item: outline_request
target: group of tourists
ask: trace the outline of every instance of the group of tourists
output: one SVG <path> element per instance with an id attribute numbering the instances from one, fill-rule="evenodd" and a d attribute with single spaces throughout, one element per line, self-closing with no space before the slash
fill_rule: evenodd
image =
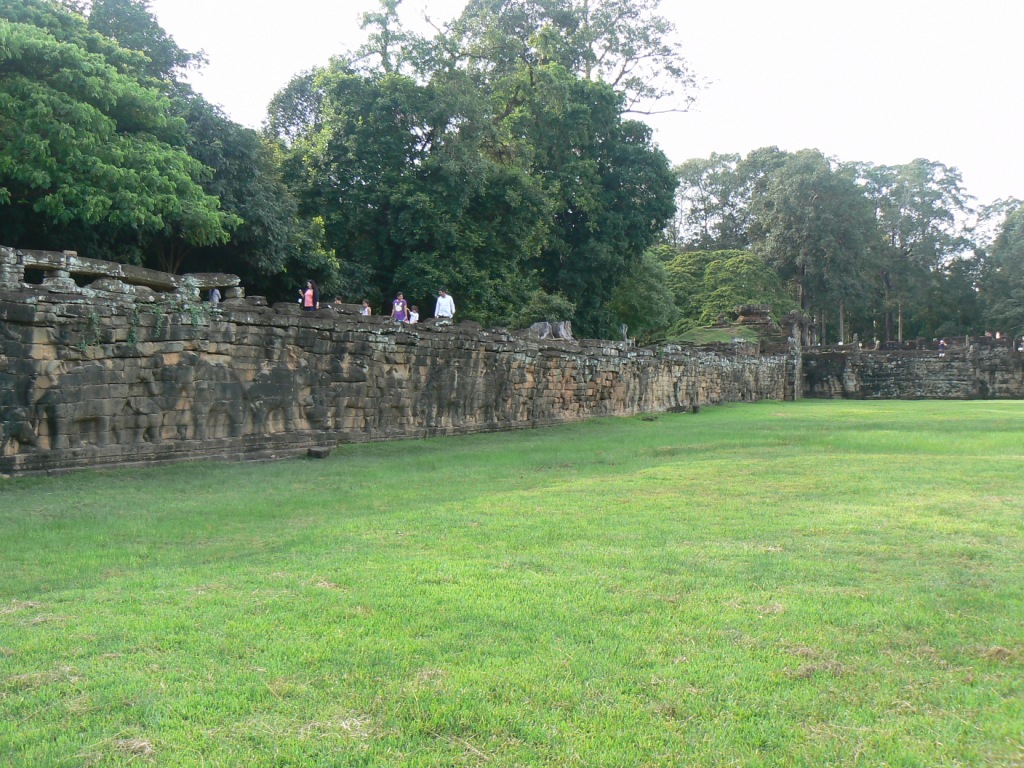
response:
<path id="1" fill-rule="evenodd" d="M 402 292 L 398 292 L 392 303 L 391 317 L 396 323 L 405 324 L 416 324 L 421 320 L 418 305 L 409 305 L 405 299 Z M 453 299 L 443 287 L 438 292 L 434 316 L 437 321 L 442 324 L 451 322 L 455 313 L 455 307 Z M 299 290 L 298 302 L 304 311 L 314 311 L 320 309 L 320 300 L 318 288 L 314 280 L 307 280 L 305 288 Z M 372 311 L 368 299 L 362 299 L 360 314 L 364 316 L 372 316 Z M 336 299 L 336 303 L 340 303 L 340 299 Z"/>
<path id="2" fill-rule="evenodd" d="M 392 303 L 391 317 L 396 323 L 414 324 L 419 322 L 420 317 L 418 305 L 409 306 L 402 292 L 398 292 Z M 454 299 L 442 288 L 438 293 L 434 316 L 437 321 L 451 322 L 455 312 Z"/>

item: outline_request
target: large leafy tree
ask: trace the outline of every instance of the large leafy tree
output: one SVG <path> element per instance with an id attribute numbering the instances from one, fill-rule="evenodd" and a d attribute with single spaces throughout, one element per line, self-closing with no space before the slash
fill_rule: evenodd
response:
<path id="1" fill-rule="evenodd" d="M 488 81 L 517 71 L 557 64 L 583 80 L 605 83 L 622 95 L 624 110 L 650 112 L 656 109 L 681 109 L 691 103 L 697 82 L 674 38 L 674 25 L 657 12 L 661 0 L 470 0 L 463 13 L 435 42 L 450 65 L 467 68 L 483 74 Z"/>
<path id="2" fill-rule="evenodd" d="M 735 154 L 713 154 L 708 158 L 694 158 L 674 167 L 679 183 L 676 197 L 677 213 L 669 234 L 671 243 L 689 250 L 728 250 L 750 248 L 756 225 L 752 203 L 754 196 L 763 192 L 769 173 L 783 164 L 789 155 L 775 147 L 766 147 L 751 151 L 745 158 Z"/>
<path id="3" fill-rule="evenodd" d="M 875 206 L 877 218 L 886 243 L 879 271 L 885 294 L 885 332 L 888 339 L 904 340 L 909 313 L 911 332 L 927 333 L 929 329 L 922 323 L 912 321 L 913 311 L 925 308 L 930 290 L 953 258 L 967 250 L 971 245 L 967 230 L 968 218 L 972 210 L 958 170 L 934 161 L 918 159 L 908 164 L 895 166 L 877 166 L 869 164 L 853 164 L 851 168 Z"/>
<path id="4" fill-rule="evenodd" d="M 988 268 L 982 282 L 987 306 L 986 318 L 991 328 L 999 329 L 1013 336 L 1024 335 L 1024 203 L 1010 200 L 1004 221 L 995 240 L 989 249 Z"/>
<path id="5" fill-rule="evenodd" d="M 318 222 L 313 218 L 300 216 L 297 199 L 282 181 L 278 149 L 254 131 L 227 119 L 220 109 L 190 91 L 176 100 L 176 106 L 181 109 L 189 131 L 189 152 L 213 172 L 202 184 L 205 190 L 219 199 L 224 210 L 239 218 L 228 243 L 196 247 L 175 238 L 163 242 L 164 265 L 169 271 L 214 269 L 239 274 L 249 290 L 277 298 L 290 297 L 310 276 L 317 280 L 324 294 L 337 293 L 341 288 L 333 255 L 322 247 Z"/>
<path id="6" fill-rule="evenodd" d="M 143 261 L 154 238 L 171 236 L 196 246 L 225 242 L 237 219 L 220 209 L 218 200 L 204 191 L 201 184 L 210 171 L 185 150 L 188 141 L 186 123 L 174 114 L 171 102 L 155 82 L 146 57 L 89 28 L 85 18 L 67 7 L 47 0 L 0 0 L 0 195 L 0 234 L 3 240 L 25 246 L 56 249 L 71 248 L 109 259 Z"/>
<path id="7" fill-rule="evenodd" d="M 651 249 L 637 262 L 633 264 L 625 278 L 616 285 L 609 304 L 629 336 L 644 344 L 663 339 L 680 314 L 673 294 L 668 285 L 668 277 L 665 265 L 659 258 L 655 249 Z"/>
<path id="8" fill-rule="evenodd" d="M 803 150 L 790 156 L 776 169 L 767 175 L 762 191 L 755 194 L 753 204 L 757 220 L 755 248 L 777 272 L 781 278 L 795 286 L 803 311 L 816 316 L 823 338 L 827 331 L 827 313 L 830 309 L 839 322 L 838 340 L 844 341 L 846 310 L 866 299 L 873 265 L 873 256 L 879 244 L 878 228 L 871 202 L 849 173 L 837 171 L 818 150 Z"/>
<path id="9" fill-rule="evenodd" d="M 989 249 L 973 247 L 973 241 L 992 242 L 984 236 L 992 223 L 1004 220 L 1010 200 L 994 204 L 981 218 L 989 223 L 970 229 L 974 216 L 957 170 L 925 159 L 899 166 L 877 166 L 867 163 L 827 164 L 818 152 L 807 150 L 794 156 L 769 146 L 744 156 L 720 155 L 690 160 L 675 169 L 680 179 L 677 217 L 667 241 L 687 250 L 757 246 L 775 270 L 798 290 L 806 309 L 822 318 L 833 317 L 840 319 L 839 337 L 847 337 L 845 325 L 862 335 L 901 340 L 909 335 L 946 335 L 980 330 L 992 285 L 984 278 L 995 269 Z M 799 249 L 811 232 L 869 230 L 862 200 L 871 201 L 879 237 L 865 236 L 862 248 L 856 238 L 845 238 L 848 246 Z M 798 217 L 807 225 L 797 229 Z M 773 241 L 773 232 L 785 233 Z"/>
<path id="10" fill-rule="evenodd" d="M 434 292 L 443 283 L 457 295 L 464 315 L 492 323 L 520 316 L 519 308 L 539 289 L 574 306 L 577 329 L 586 334 L 613 332 L 618 322 L 608 302 L 617 283 L 627 275 L 671 215 L 674 181 L 664 155 L 654 147 L 647 127 L 623 118 L 627 96 L 599 76 L 596 63 L 587 71 L 581 44 L 552 35 L 589 6 L 559 5 L 558 25 L 552 19 L 557 3 L 472 2 L 461 18 L 428 41 L 402 32 L 395 2 L 384 1 L 379 12 L 364 17 L 370 41 L 352 58 L 295 78 L 274 100 L 268 125 L 287 155 L 286 176 L 302 201 L 302 211 L 322 214 L 328 244 L 335 249 L 352 283 L 377 300 L 399 289 L 414 297 Z"/>
<path id="11" fill-rule="evenodd" d="M 532 156 L 531 173 L 542 181 L 552 214 L 552 225 L 539 257 L 533 261 L 547 290 L 568 296 L 577 306 L 577 323 L 589 333 L 612 334 L 617 322 L 608 304 L 616 285 L 642 257 L 672 215 L 674 182 L 666 157 L 652 145 L 649 128 L 637 122 L 620 120 L 620 96 L 607 85 L 580 79 L 556 64 L 534 70 L 526 102 L 508 118 L 514 125 L 513 131 L 529 138 Z"/>
<path id="12" fill-rule="evenodd" d="M 669 231 L 671 244 L 698 250 L 733 249 L 747 247 L 747 219 L 749 215 L 749 200 L 741 196 L 742 184 L 739 178 L 738 168 L 741 158 L 738 154 L 713 154 L 708 158 L 693 158 L 675 167 L 674 171 L 679 180 L 676 217 Z"/>
<path id="13" fill-rule="evenodd" d="M 409 76 L 393 73 L 362 74 L 340 58 L 327 67 L 295 79 L 272 103 L 269 125 L 285 146 L 287 178 L 301 200 L 303 211 L 322 215 L 327 244 L 337 252 L 352 291 L 378 301 L 400 289 L 412 298 L 432 296 L 443 285 L 459 298 L 460 311 L 487 321 L 495 320 L 529 291 L 528 281 L 519 278 L 524 261 L 536 253 L 545 226 L 544 202 L 535 182 L 517 162 L 503 162 L 485 149 L 494 139 L 490 121 L 478 113 L 484 104 L 473 90 L 442 84 L 420 84 Z"/>
<path id="14" fill-rule="evenodd" d="M 985 329 L 986 296 L 980 291 L 984 266 L 983 260 L 969 256 L 953 258 L 934 271 L 923 303 L 914 310 L 915 327 L 919 335 L 929 338 L 969 334 L 973 335 L 983 333 Z M 995 327 L 1003 327 L 997 323 Z"/>
<path id="15" fill-rule="evenodd" d="M 334 257 L 321 246 L 318 221 L 300 217 L 296 199 L 281 179 L 279 153 L 257 133 L 228 119 L 219 108 L 199 96 L 180 77 L 205 62 L 202 55 L 182 50 L 152 16 L 147 0 L 91 0 L 87 25 L 126 48 L 144 54 L 143 73 L 170 97 L 172 113 L 186 122 L 186 151 L 210 170 L 200 182 L 206 193 L 219 199 L 222 210 L 233 218 L 230 241 L 211 244 L 193 243 L 167 231 L 153 238 L 150 258 L 165 271 L 216 270 L 240 274 L 247 288 L 279 299 L 290 295 L 311 276 L 316 278 L 326 294 L 340 289 Z"/>
<path id="16" fill-rule="evenodd" d="M 624 114 L 674 94 L 686 102 L 694 81 L 671 36 L 671 26 L 657 14 L 655 0 L 631 3 L 614 0 L 538 0 L 534 1 L 480 0 L 469 4 L 461 17 L 434 40 L 435 73 L 464 72 L 489 97 L 491 120 L 496 129 L 494 151 L 504 157 L 515 157 L 541 186 L 550 222 L 538 256 L 529 260 L 545 291 L 566 296 L 575 304 L 577 328 L 583 333 L 614 334 L 620 321 L 609 303 L 617 284 L 630 273 L 672 215 L 674 182 L 663 154 L 653 144 L 648 127 L 623 118 Z"/>
<path id="17" fill-rule="evenodd" d="M 89 29 L 115 41 L 121 46 L 129 50 L 143 53 L 145 58 L 139 65 L 141 72 L 160 82 L 168 89 L 180 87 L 179 78 L 189 70 L 198 67 L 206 61 L 203 54 L 183 50 L 160 25 L 149 9 L 149 0 L 93 0 L 84 4 L 87 8 L 87 22 Z"/>

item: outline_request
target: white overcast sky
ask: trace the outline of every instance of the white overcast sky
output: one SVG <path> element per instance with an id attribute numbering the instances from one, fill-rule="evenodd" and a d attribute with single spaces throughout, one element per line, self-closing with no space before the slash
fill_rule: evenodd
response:
<path id="1" fill-rule="evenodd" d="M 960 168 L 967 191 L 984 204 L 1003 197 L 1024 197 L 1024 0 L 662 0 L 661 13 L 675 23 L 684 54 L 695 73 L 708 82 L 691 111 L 649 118 L 657 141 L 673 163 L 717 153 L 742 153 L 770 144 L 791 151 L 812 147 L 843 160 L 898 165 L 922 157 Z M 374 0 L 151 0 L 150 8 L 166 31 L 186 50 L 205 50 L 210 63 L 191 79 L 195 87 L 237 122 L 259 128 L 271 96 L 296 75 L 360 44 L 359 14 L 378 7 Z M 405 26 L 424 31 L 424 13 L 441 22 L 459 15 L 465 0 L 405 0 L 400 8 Z"/>

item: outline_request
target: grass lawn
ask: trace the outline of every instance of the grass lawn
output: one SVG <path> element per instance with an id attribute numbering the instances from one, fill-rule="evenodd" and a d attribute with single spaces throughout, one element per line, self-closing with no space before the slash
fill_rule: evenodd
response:
<path id="1" fill-rule="evenodd" d="M 668 766 L 1024 766 L 1024 402 L 806 402 L 724 406 L 690 414 L 598 421 L 536 431 L 341 447 L 328 459 L 245 465 L 206 463 L 0 481 L 0 766 Z"/>

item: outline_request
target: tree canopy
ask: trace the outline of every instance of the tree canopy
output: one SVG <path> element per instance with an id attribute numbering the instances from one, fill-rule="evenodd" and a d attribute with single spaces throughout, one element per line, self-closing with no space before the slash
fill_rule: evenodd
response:
<path id="1" fill-rule="evenodd" d="M 835 308 L 843 337 L 846 306 L 863 297 L 866 290 L 865 279 L 878 244 L 878 228 L 871 205 L 852 177 L 836 171 L 825 157 L 815 150 L 804 150 L 790 156 L 769 176 L 762 192 L 755 197 L 753 206 L 756 222 L 754 247 L 783 280 L 795 286 L 802 309 L 808 314 L 827 307 Z M 819 323 L 825 323 L 818 311 Z"/>
<path id="2" fill-rule="evenodd" d="M 982 283 L 988 308 L 988 318 L 992 327 L 1002 330 L 1012 336 L 1024 335 L 1024 203 L 1016 200 L 1009 202 L 1003 224 L 990 249 L 988 268 L 985 272 Z"/>
<path id="3" fill-rule="evenodd" d="M 236 272 L 251 289 L 280 300 L 312 276 L 327 294 L 382 303 L 399 290 L 425 304 L 442 285 L 458 297 L 460 316 L 493 325 L 525 325 L 546 313 L 564 313 L 582 335 L 618 336 L 621 323 L 645 341 L 729 314 L 741 303 L 771 303 L 778 314 L 797 305 L 814 320 L 818 340 L 889 339 L 1024 328 L 1021 201 L 1007 199 L 975 211 L 958 169 L 926 158 L 895 166 L 841 161 L 811 149 L 790 153 L 774 147 L 688 160 L 672 170 L 647 126 L 630 115 L 686 107 L 698 85 L 656 0 L 471 0 L 457 19 L 433 22 L 434 33 L 418 36 L 402 25 L 399 0 L 383 0 L 362 18 L 366 43 L 309 72 L 299 73 L 273 98 L 262 133 L 242 127 L 193 91 L 184 78 L 205 56 L 181 49 L 156 21 L 146 0 L 0 0 L 0 243 L 65 250 L 162 269 Z"/>
<path id="4" fill-rule="evenodd" d="M 32 247 L 85 250 L 107 258 L 141 261 L 152 238 L 173 236 L 195 247 L 225 242 L 238 221 L 201 187 L 210 170 L 187 152 L 187 125 L 175 113 L 170 99 L 146 72 L 147 58 L 90 29 L 84 18 L 57 4 L 43 0 L 0 0 L 0 207 L 0 227 L 4 240 Z"/>
<path id="5" fill-rule="evenodd" d="M 777 273 L 768 266 L 762 257 L 749 250 L 693 251 L 679 253 L 669 248 L 664 254 L 667 285 L 679 310 L 677 333 L 698 325 L 711 325 L 721 317 L 734 320 L 737 306 L 751 304 L 769 304 L 776 319 L 797 307 Z"/>
<path id="6" fill-rule="evenodd" d="M 403 32 L 395 2 L 384 1 L 379 12 L 364 16 L 369 42 L 355 54 L 295 78 L 272 102 L 267 126 L 282 148 L 286 181 L 299 197 L 302 214 L 323 216 L 326 246 L 337 254 L 349 291 L 379 301 L 399 290 L 411 296 L 432 296 L 443 283 L 459 298 L 461 314 L 489 323 L 509 322 L 538 290 L 572 305 L 577 329 L 586 334 L 611 333 L 619 321 L 609 303 L 615 288 L 658 236 L 673 211 L 674 180 L 666 157 L 654 146 L 649 127 L 624 118 L 629 96 L 601 75 L 613 57 L 589 59 L 599 47 L 613 44 L 590 29 L 586 45 L 552 34 L 573 24 L 577 32 L 605 17 L 588 15 L 613 4 L 471 2 L 461 17 L 428 41 Z"/>
<path id="7" fill-rule="evenodd" d="M 677 193 L 678 213 L 665 239 L 679 252 L 751 249 L 763 256 L 767 266 L 784 282 L 816 325 L 819 340 L 851 340 L 852 335 L 885 340 L 981 332 L 994 324 L 1006 326 L 1012 300 L 1001 295 L 1013 282 L 997 278 L 1005 250 L 992 244 L 1004 221 L 1009 225 L 1016 201 L 1004 201 L 981 212 L 988 226 L 976 227 L 978 217 L 956 168 L 921 158 L 904 165 L 886 166 L 824 158 L 816 149 L 790 153 L 769 146 L 745 155 L 718 155 L 690 160 L 675 169 L 681 185 Z"/>

